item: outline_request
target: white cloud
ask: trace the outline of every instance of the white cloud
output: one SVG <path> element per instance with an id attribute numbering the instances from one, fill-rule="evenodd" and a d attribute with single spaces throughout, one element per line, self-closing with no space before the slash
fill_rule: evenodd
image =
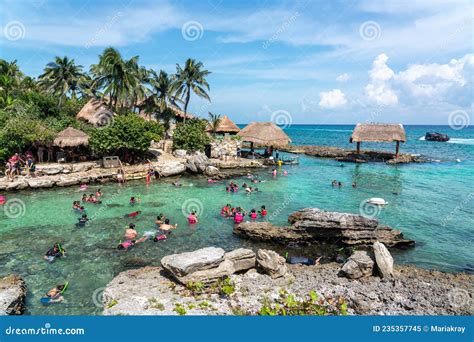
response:
<path id="1" fill-rule="evenodd" d="M 333 90 L 326 92 L 321 92 L 320 95 L 320 99 L 319 106 L 326 109 L 333 109 L 345 105 L 347 102 L 345 95 L 340 89 L 333 89 Z"/>
<path id="2" fill-rule="evenodd" d="M 379 105 L 390 106 L 398 103 L 398 97 L 391 87 L 391 81 L 394 76 L 394 71 L 387 66 L 388 56 L 383 53 L 376 57 L 373 63 L 372 68 L 369 72 L 370 82 L 365 88 L 366 93 L 369 99 Z"/>
<path id="3" fill-rule="evenodd" d="M 344 73 L 340 75 L 335 79 L 339 82 L 347 82 L 350 78 L 348 74 L 346 73 Z"/>

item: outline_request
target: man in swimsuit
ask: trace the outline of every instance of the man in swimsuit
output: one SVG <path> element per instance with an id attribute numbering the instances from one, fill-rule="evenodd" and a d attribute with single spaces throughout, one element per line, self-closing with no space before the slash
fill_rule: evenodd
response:
<path id="1" fill-rule="evenodd" d="M 178 224 L 172 225 L 170 224 L 170 220 L 166 218 L 164 223 L 160 225 L 160 231 L 162 231 L 164 233 L 170 233 L 170 232 L 178 227 Z"/>
<path id="2" fill-rule="evenodd" d="M 60 245 L 56 243 L 57 244 L 54 244 L 53 248 L 49 249 L 44 256 L 44 259 L 48 261 L 49 262 L 51 262 L 57 257 L 65 256 L 66 251 L 64 249 L 60 248 Z"/>

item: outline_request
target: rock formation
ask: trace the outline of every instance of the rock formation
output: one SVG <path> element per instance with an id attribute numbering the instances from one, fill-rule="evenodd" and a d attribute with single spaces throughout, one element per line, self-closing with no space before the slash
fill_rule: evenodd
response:
<path id="1" fill-rule="evenodd" d="M 0 315 L 22 315 L 25 310 L 25 300 L 27 289 L 25 281 L 20 277 L 16 275 L 11 275 L 0 279 Z"/>
<path id="2" fill-rule="evenodd" d="M 341 274 L 351 279 L 357 279 L 370 276 L 373 274 L 374 262 L 369 254 L 365 251 L 356 251 L 351 255 L 343 266 L 341 270 Z"/>

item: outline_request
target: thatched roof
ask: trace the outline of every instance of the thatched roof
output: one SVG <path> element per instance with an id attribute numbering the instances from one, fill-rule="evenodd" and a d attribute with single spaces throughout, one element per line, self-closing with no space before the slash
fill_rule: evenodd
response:
<path id="1" fill-rule="evenodd" d="M 237 133 L 241 130 L 240 129 L 228 116 L 224 115 L 224 116 L 220 118 L 217 128 L 215 132 L 223 134 L 224 133 Z M 209 126 L 207 129 L 208 132 L 212 132 L 212 128 Z"/>
<path id="2" fill-rule="evenodd" d="M 86 103 L 76 116 L 76 119 L 84 121 L 96 126 L 103 126 L 108 124 L 113 118 L 116 114 L 101 101 L 97 99 L 91 99 Z"/>
<path id="3" fill-rule="evenodd" d="M 238 135 L 243 139 L 241 140 L 251 142 L 258 145 L 267 146 L 285 146 L 289 144 L 291 140 L 281 128 L 271 122 L 252 122 L 240 131 Z"/>
<path id="4" fill-rule="evenodd" d="M 354 129 L 349 142 L 393 142 L 397 141 L 402 142 L 406 142 L 406 136 L 405 131 L 403 125 L 399 124 L 364 124 L 358 123 Z"/>
<path id="5" fill-rule="evenodd" d="M 75 147 L 83 145 L 87 146 L 89 142 L 89 137 L 86 133 L 71 127 L 69 127 L 59 133 L 53 142 L 54 146 L 58 146 L 62 148 L 69 147 Z"/>

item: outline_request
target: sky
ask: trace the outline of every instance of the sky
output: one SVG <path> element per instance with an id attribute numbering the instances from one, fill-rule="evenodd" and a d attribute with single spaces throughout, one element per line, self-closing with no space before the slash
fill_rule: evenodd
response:
<path id="1" fill-rule="evenodd" d="M 147 67 L 172 73 L 188 58 L 199 60 L 213 73 L 209 77 L 211 104 L 193 96 L 188 111 L 204 118 L 209 112 L 227 115 L 238 123 L 270 120 L 282 125 L 297 124 L 350 124 L 360 122 L 392 122 L 408 124 L 448 124 L 461 120 L 463 125 L 473 123 L 474 2 L 451 0 L 346 1 L 214 0 L 189 1 L 139 0 L 90 1 L 86 0 L 0 0 L 0 58 L 17 61 L 27 75 L 38 76 L 46 64 L 58 56 L 68 56 L 88 70 L 105 47 L 114 46 L 126 59 L 138 55 L 140 64 Z"/>

